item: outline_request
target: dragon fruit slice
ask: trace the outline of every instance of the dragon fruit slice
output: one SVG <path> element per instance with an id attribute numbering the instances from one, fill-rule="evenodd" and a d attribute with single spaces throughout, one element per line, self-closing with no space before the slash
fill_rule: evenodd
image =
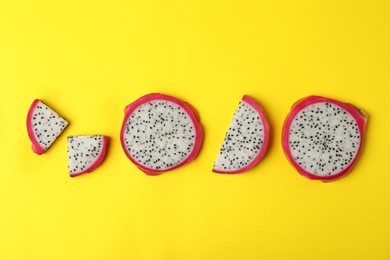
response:
<path id="1" fill-rule="evenodd" d="M 247 171 L 255 166 L 263 157 L 267 149 L 269 140 L 269 125 L 262 108 L 251 96 L 244 95 L 237 109 L 231 122 L 216 160 L 214 164 L 213 172 L 220 173 L 241 173 Z"/>
<path id="2" fill-rule="evenodd" d="M 352 105 L 328 98 L 317 96 L 310 96 L 300 100 L 294 104 L 284 123 L 282 137 L 282 145 L 286 156 L 290 162 L 297 170 L 302 175 L 310 179 L 321 180 L 325 182 L 335 180 L 344 176 L 351 170 L 357 158 L 360 151 L 367 118 L 365 113 Z"/>
<path id="3" fill-rule="evenodd" d="M 32 148 L 33 152 L 39 155 L 43 154 L 54 142 L 61 133 L 68 125 L 68 121 L 63 118 L 41 101 L 37 99 L 33 101 L 28 112 L 27 121 L 27 128 L 29 137 L 32 143 Z"/>
<path id="4" fill-rule="evenodd" d="M 108 141 L 108 137 L 100 135 L 91 135 L 89 136 L 70 136 L 67 138 L 68 144 L 68 167 L 70 176 L 73 177 L 80 175 L 84 173 L 88 173 L 92 171 L 98 167 L 103 161 L 105 157 Z"/>
<path id="5" fill-rule="evenodd" d="M 202 142 L 202 129 L 200 124 L 198 115 L 191 105 L 174 97 L 157 93 L 154 93 L 143 96 L 126 107 L 125 112 L 125 116 L 121 131 L 121 141 L 124 152 L 133 163 L 147 175 L 157 175 L 163 172 L 174 169 L 193 160 L 199 152 Z"/>

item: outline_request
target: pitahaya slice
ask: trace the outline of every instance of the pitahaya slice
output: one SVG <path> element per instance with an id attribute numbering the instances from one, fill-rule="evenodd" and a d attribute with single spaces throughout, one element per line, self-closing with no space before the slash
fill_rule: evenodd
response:
<path id="1" fill-rule="evenodd" d="M 263 157 L 267 149 L 269 141 L 269 125 L 262 108 L 254 99 L 247 95 L 244 95 L 236 111 L 226 134 L 213 168 L 213 172 L 220 173 L 241 173 L 249 170 L 259 163 Z"/>
<path id="2" fill-rule="evenodd" d="M 53 144 L 56 139 L 61 133 L 68 125 L 68 121 L 63 118 L 41 101 L 37 99 L 33 101 L 28 112 L 27 121 L 27 128 L 29 137 L 32 143 L 32 149 L 36 154 L 41 155 Z"/>
<path id="3" fill-rule="evenodd" d="M 191 105 L 174 97 L 157 93 L 154 93 L 143 96 L 126 107 L 125 112 L 125 116 L 121 131 L 121 141 L 124 152 L 133 163 L 147 175 L 157 175 L 163 172 L 174 169 L 193 160 L 199 152 L 202 142 L 202 130 L 197 113 Z"/>
<path id="4" fill-rule="evenodd" d="M 310 179 L 326 181 L 330 181 L 335 180 L 344 176 L 351 170 L 357 158 L 361 148 L 363 136 L 367 119 L 366 114 L 361 110 L 352 105 L 328 98 L 317 96 L 310 96 L 300 100 L 294 104 L 284 123 L 282 137 L 282 145 L 287 158 L 300 174 Z"/>
<path id="5" fill-rule="evenodd" d="M 108 141 L 108 137 L 101 135 L 90 135 L 88 136 L 70 136 L 67 138 L 68 144 L 68 168 L 70 176 L 73 177 L 80 175 L 84 173 L 88 173 L 92 171 L 98 167 L 103 161 L 105 157 Z"/>

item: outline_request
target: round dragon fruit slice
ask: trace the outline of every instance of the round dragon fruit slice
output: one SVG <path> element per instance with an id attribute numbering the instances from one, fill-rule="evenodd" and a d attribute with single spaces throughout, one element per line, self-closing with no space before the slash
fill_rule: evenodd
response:
<path id="1" fill-rule="evenodd" d="M 80 175 L 84 173 L 88 173 L 92 171 L 98 167 L 103 161 L 105 157 L 109 138 L 107 136 L 99 135 L 91 135 L 89 136 L 70 136 L 67 138 L 68 144 L 68 168 L 70 176 L 73 177 Z"/>
<path id="2" fill-rule="evenodd" d="M 29 137 L 32 143 L 32 149 L 36 154 L 41 155 L 53 144 L 56 139 L 68 125 L 68 121 L 60 116 L 53 110 L 41 101 L 37 99 L 33 101 L 28 112 L 27 121 L 27 129 Z"/>
<path id="3" fill-rule="evenodd" d="M 174 169 L 193 160 L 199 152 L 202 142 L 202 130 L 197 113 L 191 105 L 174 97 L 157 93 L 154 93 L 143 96 L 126 107 L 125 112 L 125 116 L 121 131 L 121 142 L 124 152 L 133 163 L 147 175 L 157 175 L 163 172 Z"/>
<path id="4" fill-rule="evenodd" d="M 251 96 L 244 95 L 235 112 L 229 128 L 226 134 L 221 148 L 214 164 L 213 172 L 220 173 L 241 173 L 247 171 L 260 162 L 264 155 L 267 149 L 269 141 L 269 125 L 262 108 Z"/>
<path id="5" fill-rule="evenodd" d="M 300 100 L 294 104 L 284 123 L 282 135 L 282 144 L 284 152 L 287 158 L 300 174 L 310 179 L 326 181 L 330 181 L 335 180 L 344 176 L 351 170 L 357 158 L 361 148 L 363 136 L 367 119 L 366 114 L 361 110 L 352 105 L 328 98 L 317 96 L 310 96 Z"/>

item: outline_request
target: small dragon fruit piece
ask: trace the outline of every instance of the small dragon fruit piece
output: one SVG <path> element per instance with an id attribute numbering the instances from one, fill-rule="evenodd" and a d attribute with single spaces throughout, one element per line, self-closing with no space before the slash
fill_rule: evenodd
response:
<path id="1" fill-rule="evenodd" d="M 29 109 L 27 119 L 27 129 L 29 137 L 32 143 L 32 148 L 33 152 L 39 155 L 43 154 L 54 142 L 61 133 L 68 125 L 68 121 L 63 118 L 41 101 L 37 99 L 35 99 Z"/>
<path id="2" fill-rule="evenodd" d="M 89 136 L 70 136 L 67 138 L 68 144 L 68 168 L 70 176 L 73 177 L 80 175 L 84 173 L 88 173 L 92 171 L 98 167 L 103 161 L 105 157 L 108 141 L 108 137 L 101 135 L 91 135 Z"/>
<path id="3" fill-rule="evenodd" d="M 267 149 L 269 141 L 269 125 L 262 108 L 251 96 L 244 95 L 235 112 L 229 128 L 226 134 L 213 168 L 213 172 L 220 173 L 226 173 L 230 174 L 237 173 L 241 173 L 249 170 L 259 163 L 263 157 Z"/>
<path id="4" fill-rule="evenodd" d="M 362 145 L 362 140 L 367 120 L 366 114 L 361 110 L 352 105 L 328 98 L 317 96 L 310 96 L 300 100 L 294 104 L 284 123 L 282 135 L 282 144 L 284 152 L 287 158 L 300 174 L 310 179 L 320 180 L 325 182 L 335 180 L 344 176 L 351 170 L 356 161 Z"/>
<path id="5" fill-rule="evenodd" d="M 126 107 L 125 112 L 125 116 L 121 131 L 121 143 L 124 151 L 128 158 L 140 169 L 147 175 L 157 175 L 163 172 L 174 169 L 193 160 L 199 152 L 202 142 L 202 129 L 200 124 L 198 115 L 191 105 L 174 97 L 157 93 L 154 93 L 143 96 Z"/>

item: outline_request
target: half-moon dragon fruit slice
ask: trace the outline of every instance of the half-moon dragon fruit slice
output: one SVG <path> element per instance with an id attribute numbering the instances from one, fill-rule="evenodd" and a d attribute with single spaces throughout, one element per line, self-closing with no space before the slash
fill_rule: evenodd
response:
<path id="1" fill-rule="evenodd" d="M 357 158 L 361 148 L 363 136 L 367 119 L 366 114 L 361 110 L 352 105 L 328 98 L 317 96 L 310 96 L 300 100 L 294 104 L 284 123 L 282 137 L 282 145 L 287 158 L 300 174 L 310 179 L 326 181 L 331 181 L 345 176 L 352 168 Z"/>
<path id="2" fill-rule="evenodd" d="M 80 175 L 84 173 L 88 173 L 92 171 L 98 167 L 103 161 L 105 157 L 108 141 L 108 137 L 100 135 L 91 135 L 89 136 L 70 136 L 67 138 L 68 144 L 68 168 L 70 176 L 73 177 Z"/>
<path id="3" fill-rule="evenodd" d="M 220 173 L 241 173 L 247 171 L 255 166 L 263 157 L 267 149 L 269 140 L 269 125 L 262 108 L 254 99 L 246 95 L 242 98 L 231 122 L 216 160 L 214 164 L 213 172 Z"/>
<path id="4" fill-rule="evenodd" d="M 41 101 L 37 99 L 33 101 L 28 112 L 27 121 L 27 129 L 29 137 L 32 143 L 32 149 L 36 154 L 41 155 L 53 144 L 56 139 L 61 133 L 68 125 L 68 121 L 63 118 Z"/>
<path id="5" fill-rule="evenodd" d="M 143 96 L 126 107 L 125 112 L 125 116 L 121 131 L 121 143 L 125 153 L 131 161 L 147 175 L 157 175 L 163 172 L 174 169 L 193 160 L 199 152 L 202 142 L 202 130 L 197 113 L 191 105 L 174 97 L 158 93 L 154 93 Z"/>

